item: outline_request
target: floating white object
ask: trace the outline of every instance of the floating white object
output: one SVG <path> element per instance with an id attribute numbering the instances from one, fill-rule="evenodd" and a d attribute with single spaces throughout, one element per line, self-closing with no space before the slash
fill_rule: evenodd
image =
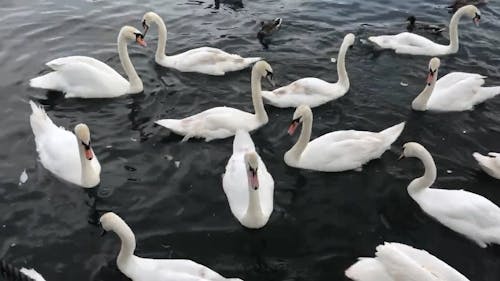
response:
<path id="1" fill-rule="evenodd" d="M 20 176 L 19 181 L 19 185 L 21 185 L 25 183 L 28 179 L 28 175 L 27 174 L 26 169 L 24 169 Z"/>
<path id="2" fill-rule="evenodd" d="M 406 87 L 408 86 L 408 83 L 403 81 L 401 81 L 400 84 L 401 86 Z"/>

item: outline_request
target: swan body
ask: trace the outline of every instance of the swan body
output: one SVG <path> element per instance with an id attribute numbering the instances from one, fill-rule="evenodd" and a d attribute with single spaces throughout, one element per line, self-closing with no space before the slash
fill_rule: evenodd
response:
<path id="1" fill-rule="evenodd" d="M 27 276 L 35 281 L 45 281 L 44 277 L 35 270 L 33 269 L 21 268 L 19 271 L 23 274 Z"/>
<path id="2" fill-rule="evenodd" d="M 423 91 L 412 101 L 412 109 L 422 111 L 428 110 L 435 111 L 459 111 L 472 110 L 474 106 L 500 94 L 500 86 L 490 87 L 481 87 L 485 82 L 486 77 L 479 74 L 460 72 L 453 72 L 446 75 L 437 80 L 440 61 L 438 58 L 432 58 L 429 63 L 429 72 L 427 80 L 427 84 Z"/>
<path id="3" fill-rule="evenodd" d="M 489 175 L 497 179 L 500 179 L 500 153 L 491 152 L 490 151 L 486 157 L 486 155 L 482 155 L 476 152 L 472 154 L 474 158 L 475 158 L 479 165 L 482 169 L 484 171 Z"/>
<path id="4" fill-rule="evenodd" d="M 196 72 L 211 75 L 223 75 L 228 72 L 241 70 L 260 60 L 260 57 L 256 57 L 244 58 L 235 54 L 230 54 L 219 49 L 210 47 L 202 47 L 190 50 L 179 54 L 166 56 L 165 52 L 167 36 L 167 30 L 164 21 L 160 16 L 153 12 L 148 12 L 143 16 L 142 23 L 145 35 L 152 22 L 158 26 L 159 37 L 156 51 L 155 62 L 163 66 L 176 69 L 182 72 Z"/>
<path id="5" fill-rule="evenodd" d="M 500 244 L 500 208 L 488 199 L 484 197 L 474 193 L 462 190 L 451 190 L 434 188 L 430 188 L 436 178 L 436 167 L 432 157 L 428 151 L 418 143 L 411 142 L 405 144 L 402 157 L 415 157 L 422 161 L 425 169 L 424 175 L 412 181 L 407 188 L 409 194 L 419 205 L 423 211 L 434 218 L 447 227 L 467 237 L 477 243 L 480 247 L 485 248 L 491 243 Z"/>
<path id="6" fill-rule="evenodd" d="M 225 278 L 216 272 L 202 265 L 190 260 L 184 259 L 154 259 L 138 257 L 134 253 L 136 245 L 135 236 L 130 228 L 119 216 L 112 212 L 108 212 L 101 216 L 100 221 L 104 230 L 115 232 L 121 240 L 121 248 L 117 258 L 117 266 L 121 272 L 134 281 L 177 281 L 181 280 L 186 281 L 242 281 L 238 278 Z"/>
<path id="7" fill-rule="evenodd" d="M 90 146 L 90 133 L 88 128 L 85 124 L 80 124 L 75 127 L 75 131 L 76 135 L 68 131 L 61 127 L 57 127 L 42 108 L 38 106 L 32 101 L 30 101 L 32 112 L 30 118 L 30 122 L 35 138 L 36 147 L 41 163 L 45 168 L 58 177 L 66 181 L 80 186 L 86 188 L 90 188 L 99 184 L 101 167 L 98 160 Z"/>
<path id="8" fill-rule="evenodd" d="M 228 200 L 232 213 L 240 222 L 244 226 L 248 228 L 261 228 L 266 224 L 273 210 L 274 181 L 271 175 L 267 170 L 265 165 L 259 155 L 256 153 L 254 144 L 248 132 L 239 129 L 236 133 L 233 144 L 233 153 L 226 166 L 226 171 L 223 177 L 223 188 Z"/>
<path id="9" fill-rule="evenodd" d="M 374 258 L 361 258 L 354 264 L 346 270 L 345 275 L 349 278 L 356 281 L 408 281 L 412 280 L 419 281 L 468 281 L 470 280 L 446 263 L 424 250 L 417 249 L 408 245 L 397 243 L 387 243 L 377 246 Z"/>
<path id="10" fill-rule="evenodd" d="M 127 75 L 130 80 L 128 81 L 112 68 L 100 61 L 90 57 L 80 56 L 72 56 L 60 58 L 51 61 L 45 64 L 53 70 L 53 71 L 42 76 L 37 77 L 30 80 L 31 87 L 60 91 L 64 93 L 66 98 L 112 98 L 127 94 L 139 93 L 143 91 L 143 85 L 132 64 L 129 57 L 127 47 L 127 41 L 134 40 L 142 46 L 146 46 L 142 33 L 135 28 L 128 26 L 124 26 L 120 31 L 118 38 L 118 52 L 123 67 Z"/>
<path id="11" fill-rule="evenodd" d="M 284 160 L 286 164 L 293 167 L 314 170 L 329 172 L 337 172 L 349 170 L 360 170 L 363 165 L 373 159 L 379 158 L 399 136 L 404 129 L 405 123 L 401 123 L 379 132 L 360 131 L 350 130 L 335 131 L 321 136 L 311 141 L 310 140 L 313 116 L 309 106 L 304 105 L 297 108 L 294 114 L 292 123 L 288 132 L 292 134 L 300 123 L 304 124 L 299 138 L 296 144 L 284 154 Z"/>
<path id="12" fill-rule="evenodd" d="M 348 75 L 345 68 L 345 56 L 348 48 L 354 44 L 355 36 L 351 33 L 345 36 L 339 51 L 339 54 L 337 62 L 337 72 L 340 79 L 335 83 L 330 83 L 314 77 L 303 78 L 293 82 L 289 85 L 278 88 L 272 91 L 263 91 L 262 96 L 267 103 L 280 108 L 293 107 L 297 107 L 303 104 L 313 108 L 341 97 L 346 94 L 350 86 Z"/>
<path id="13" fill-rule="evenodd" d="M 185 141 L 192 137 L 203 138 L 207 141 L 218 139 L 226 138 L 234 135 L 239 128 L 248 131 L 252 131 L 268 123 L 268 117 L 264 107 L 261 95 L 261 77 L 272 78 L 272 68 L 266 61 L 259 61 L 253 66 L 251 79 L 252 97 L 255 113 L 253 114 L 230 107 L 217 107 L 209 109 L 195 115 L 181 119 L 164 119 L 156 121 L 157 124 L 167 128 L 176 134 L 183 135 Z"/>
<path id="14" fill-rule="evenodd" d="M 396 53 L 401 54 L 437 56 L 456 53 L 459 49 L 458 28 L 459 19 L 464 15 L 470 16 L 477 25 L 480 19 L 480 12 L 474 5 L 469 5 L 461 8 L 454 14 L 450 22 L 449 28 L 450 30 L 450 45 L 444 45 L 438 44 L 426 38 L 416 34 L 408 32 L 405 32 L 395 35 L 370 36 L 368 39 L 379 47 L 383 49 L 393 49 Z"/>

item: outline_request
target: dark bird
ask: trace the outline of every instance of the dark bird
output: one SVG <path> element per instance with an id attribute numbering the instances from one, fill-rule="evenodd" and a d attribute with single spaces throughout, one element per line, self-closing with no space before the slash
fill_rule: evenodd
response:
<path id="1" fill-rule="evenodd" d="M 415 16 L 412 15 L 407 18 L 408 25 L 407 23 L 407 30 L 410 32 L 421 30 L 432 33 L 433 34 L 439 34 L 446 29 L 446 25 L 442 24 L 437 24 L 418 21 L 417 23 Z"/>
<path id="2" fill-rule="evenodd" d="M 449 13 L 454 13 L 460 8 L 467 5 L 479 5 L 484 4 L 488 2 L 488 0 L 456 0 L 450 5 L 446 7 L 449 9 Z"/>
<path id="3" fill-rule="evenodd" d="M 264 42 L 264 38 L 271 36 L 272 34 L 280 29 L 282 22 L 282 18 L 276 18 L 273 20 L 265 22 L 263 21 L 259 24 L 261 24 L 261 28 L 258 33 L 257 37 L 262 45 L 266 48 L 268 47 L 268 43 Z"/>

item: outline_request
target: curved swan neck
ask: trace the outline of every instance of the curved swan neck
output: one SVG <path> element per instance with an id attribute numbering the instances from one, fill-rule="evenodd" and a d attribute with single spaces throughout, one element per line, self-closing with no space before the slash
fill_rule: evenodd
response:
<path id="1" fill-rule="evenodd" d="M 312 111 L 309 110 L 303 115 L 302 120 L 302 126 L 301 133 L 296 143 L 289 151 L 290 155 L 295 159 L 299 159 L 302 153 L 308 144 L 310 140 L 312 129 L 312 124 L 313 118 Z"/>
<path id="2" fill-rule="evenodd" d="M 125 37 L 122 31 L 120 31 L 117 42 L 118 44 L 118 51 L 120 60 L 123 68 L 129 80 L 130 85 L 127 93 L 137 93 L 143 91 L 143 85 L 142 81 L 138 75 L 130 59 L 127 47 L 127 42 Z"/>
<path id="3" fill-rule="evenodd" d="M 263 216 L 259 194 L 258 190 L 252 190 L 249 186 L 249 200 L 248 207 L 246 212 L 245 217 L 246 220 L 259 218 Z"/>
<path id="4" fill-rule="evenodd" d="M 261 123 L 267 123 L 268 121 L 268 116 L 265 110 L 263 100 L 261 94 L 262 89 L 261 86 L 261 81 L 262 77 L 255 68 L 252 71 L 251 78 L 251 82 L 252 100 L 255 112 L 256 119 Z"/>
<path id="5" fill-rule="evenodd" d="M 119 265 L 124 263 L 128 259 L 133 256 L 136 246 L 135 236 L 131 229 L 126 223 L 122 222 L 122 223 L 117 224 L 113 227 L 113 231 L 118 235 L 121 241 L 121 248 L 119 254 L 117 258 L 117 262 Z"/>
<path id="6" fill-rule="evenodd" d="M 415 179 L 409 184 L 408 188 L 408 192 L 411 196 L 431 186 L 435 182 L 437 173 L 435 164 L 433 159 L 429 152 L 425 151 L 421 151 L 416 157 L 421 160 L 424 166 L 425 171 L 423 176 Z"/>
<path id="7" fill-rule="evenodd" d="M 452 17 L 450 21 L 449 28 L 449 33 L 450 41 L 449 48 L 451 53 L 454 53 L 458 51 L 459 47 L 458 26 L 461 16 L 467 11 L 463 9 L 459 9 Z"/>
<path id="8" fill-rule="evenodd" d="M 156 24 L 158 28 L 158 43 L 155 56 L 156 60 L 159 60 L 167 56 L 165 55 L 166 49 L 167 33 L 167 29 L 165 24 L 162 18 L 156 14 L 151 14 L 151 18 Z"/>
<path id="9" fill-rule="evenodd" d="M 338 82 L 336 82 L 342 85 L 342 86 L 348 89 L 350 86 L 350 84 L 345 64 L 345 59 L 346 53 L 349 47 L 349 43 L 344 40 L 340 48 L 337 60 L 337 66 Z"/>
<path id="10" fill-rule="evenodd" d="M 81 185 L 86 188 L 90 188 L 95 186 L 99 184 L 100 180 L 99 176 L 93 168 L 91 164 L 91 160 L 86 159 L 85 155 L 85 151 L 82 145 L 78 143 L 80 157 L 81 169 Z"/>
<path id="11" fill-rule="evenodd" d="M 412 101 L 412 108 L 415 110 L 421 111 L 425 111 L 427 108 L 427 104 L 431 96 L 435 86 L 437 80 L 438 74 L 438 70 L 437 68 L 433 76 L 433 81 L 432 79 L 431 85 L 426 85 L 422 92 Z"/>

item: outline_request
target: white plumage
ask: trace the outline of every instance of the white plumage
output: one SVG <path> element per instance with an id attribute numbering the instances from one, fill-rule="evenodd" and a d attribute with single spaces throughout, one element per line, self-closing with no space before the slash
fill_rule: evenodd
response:
<path id="1" fill-rule="evenodd" d="M 486 173 L 495 178 L 500 179 L 500 153 L 493 152 L 489 152 L 488 155 L 482 155 L 476 152 L 472 154 L 474 158 L 475 158 L 479 165 Z"/>

